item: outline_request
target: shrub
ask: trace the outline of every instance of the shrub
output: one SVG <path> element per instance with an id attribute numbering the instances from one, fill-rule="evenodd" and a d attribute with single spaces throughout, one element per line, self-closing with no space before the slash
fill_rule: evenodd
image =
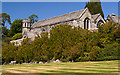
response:
<path id="1" fill-rule="evenodd" d="M 91 61 L 92 60 L 96 60 L 98 58 L 99 54 L 100 47 L 98 46 L 93 46 L 91 51 L 89 55 Z"/>
<path id="2" fill-rule="evenodd" d="M 11 39 L 14 40 L 22 38 L 22 33 L 18 33 L 14 35 Z"/>
<path id="3" fill-rule="evenodd" d="M 54 60 L 59 59 L 59 60 L 67 62 L 68 61 L 85 61 L 94 60 L 92 61 L 99 60 L 109 60 L 118 59 L 118 54 L 119 42 L 120 38 L 119 33 L 120 32 L 118 28 L 120 26 L 116 26 L 119 24 L 111 23 L 112 22 L 108 23 L 107 23 L 99 27 L 99 28 L 98 32 L 90 32 L 89 30 L 80 28 L 81 27 L 75 27 L 73 28 L 69 25 L 58 25 L 53 29 L 50 32 L 50 38 L 48 38 L 48 34 L 47 32 L 41 33 L 41 37 L 36 37 L 34 41 L 30 41 L 29 39 L 24 39 L 21 46 L 17 46 L 7 44 L 3 46 L 3 62 L 9 62 L 12 60 L 16 60 L 18 64 L 19 63 L 35 61 L 39 62 L 40 61 L 45 62 L 49 62 L 50 60 Z M 14 35 L 12 39 L 18 39 L 18 36 L 20 39 L 21 33 L 17 33 L 19 34 Z"/>
<path id="4" fill-rule="evenodd" d="M 4 62 L 9 63 L 11 61 L 15 61 L 16 55 L 16 53 L 18 49 L 19 48 L 12 43 L 8 43 L 10 44 L 4 44 L 6 45 L 2 46 L 2 54 L 3 64 Z"/>

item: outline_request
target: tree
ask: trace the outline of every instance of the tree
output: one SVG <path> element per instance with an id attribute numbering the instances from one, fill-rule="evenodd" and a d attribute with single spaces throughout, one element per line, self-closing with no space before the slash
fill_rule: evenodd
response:
<path id="1" fill-rule="evenodd" d="M 10 31 L 10 35 L 9 33 L 10 37 L 11 37 L 17 33 L 22 33 L 22 19 L 17 20 L 13 21 L 13 23 L 11 24 Z"/>
<path id="2" fill-rule="evenodd" d="M 119 34 L 120 30 L 120 24 L 109 22 L 107 22 L 107 23 L 101 26 L 98 26 L 98 33 L 100 38 L 99 42 L 102 46 L 106 46 L 104 45 L 111 43 L 120 39 L 120 34 L 119 36 L 120 32 Z M 119 41 L 118 40 L 118 42 L 119 42 Z"/>
<path id="3" fill-rule="evenodd" d="M 35 22 L 39 21 L 38 20 L 38 16 L 34 14 L 33 13 L 30 17 L 29 15 L 30 22 L 31 20 L 31 25 Z"/>
<path id="4" fill-rule="evenodd" d="M 120 45 L 119 43 L 120 37 L 119 33 L 120 31 L 120 25 L 116 23 L 109 22 L 105 24 L 98 26 L 98 32 L 92 32 L 86 29 L 83 29 L 79 27 L 76 27 L 72 28 L 72 26 L 68 25 L 56 25 L 54 29 L 50 30 L 50 38 L 48 38 L 48 32 L 41 33 L 41 37 L 36 37 L 34 41 L 30 41 L 28 38 L 23 40 L 20 46 L 14 46 L 13 44 L 9 44 L 3 45 L 3 62 L 9 62 L 13 60 L 17 61 L 17 63 L 30 62 L 38 62 L 40 61 L 45 62 L 49 62 L 50 60 L 54 60 L 58 59 L 62 61 L 85 61 L 94 60 L 92 61 L 99 60 L 109 60 L 118 59 L 118 49 Z"/>
<path id="5" fill-rule="evenodd" d="M 93 46 L 90 53 L 89 52 L 90 60 L 96 60 L 99 55 L 98 56 L 100 48 L 99 46 Z"/>
<path id="6" fill-rule="evenodd" d="M 0 28 L 2 29 L 2 45 L 3 45 L 10 42 L 10 38 L 9 35 L 8 37 L 9 31 L 10 30 L 5 27 Z"/>
<path id="7" fill-rule="evenodd" d="M 9 15 L 5 13 L 0 14 L 2 15 L 2 24 L 1 22 L 2 26 L 5 26 L 6 20 L 10 25 L 11 23 L 10 15 Z"/>
<path id="8" fill-rule="evenodd" d="M 96 2 L 93 2 L 93 0 L 90 0 L 90 2 L 86 3 L 85 9 L 87 7 L 91 13 L 92 15 L 100 13 L 104 19 L 104 13 L 103 13 L 100 0 L 96 0 Z"/>
<path id="9" fill-rule="evenodd" d="M 5 27 L 2 27 L 2 35 L 3 37 L 8 35 L 9 30 Z"/>
<path id="10" fill-rule="evenodd" d="M 0 23 L 2 27 L 2 39 L 3 37 L 2 42 L 3 42 L 2 45 L 9 42 L 10 40 L 9 36 L 8 38 L 9 34 L 8 36 L 9 32 L 9 28 L 8 30 L 6 25 L 5 27 L 5 23 L 8 22 L 10 25 L 11 23 L 10 15 L 9 15 L 5 13 L 1 13 L 0 15 L 1 23 Z"/>
<path id="11" fill-rule="evenodd" d="M 105 47 L 100 49 L 98 55 L 99 55 L 97 59 L 98 60 L 108 60 L 119 59 L 119 43 L 118 43 L 114 41 L 113 43 L 105 45 Z"/>
<path id="12" fill-rule="evenodd" d="M 12 43 L 8 43 L 10 44 L 4 44 L 6 45 L 2 46 L 2 52 L 3 56 L 2 54 L 3 64 L 4 62 L 9 63 L 10 61 L 14 61 L 16 56 L 16 52 L 18 49 L 19 48 Z"/>

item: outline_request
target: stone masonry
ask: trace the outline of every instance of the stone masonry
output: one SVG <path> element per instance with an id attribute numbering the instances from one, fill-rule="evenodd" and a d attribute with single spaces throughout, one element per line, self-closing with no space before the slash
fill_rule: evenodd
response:
<path id="1" fill-rule="evenodd" d="M 105 21 L 100 14 L 91 15 L 91 14 L 88 9 L 89 8 L 85 8 L 85 9 L 77 11 L 70 13 L 55 17 L 48 19 L 33 23 L 32 27 L 31 25 L 30 27 L 30 20 L 23 20 L 23 25 L 22 32 L 23 38 L 21 39 L 30 38 L 32 39 L 30 40 L 34 40 L 36 36 L 37 38 L 38 34 L 40 36 L 41 33 L 44 32 L 48 32 L 52 29 L 57 25 L 62 24 L 62 25 L 67 24 L 73 26 L 71 27 L 75 27 L 79 26 L 84 29 L 93 30 L 97 30 L 98 28 L 96 27 L 100 24 L 101 25 L 105 23 Z M 16 42 L 14 41 L 16 40 L 12 41 L 10 42 Z M 19 43 L 20 45 L 20 42 Z"/>

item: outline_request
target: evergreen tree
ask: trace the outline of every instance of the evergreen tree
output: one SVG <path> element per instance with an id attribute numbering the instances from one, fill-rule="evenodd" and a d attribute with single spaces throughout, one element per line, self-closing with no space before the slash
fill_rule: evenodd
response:
<path id="1" fill-rule="evenodd" d="M 100 13 L 104 19 L 104 13 L 103 13 L 100 0 L 95 0 L 93 3 L 93 0 L 90 0 L 90 2 L 86 3 L 85 9 L 87 7 L 91 13 L 92 15 Z"/>

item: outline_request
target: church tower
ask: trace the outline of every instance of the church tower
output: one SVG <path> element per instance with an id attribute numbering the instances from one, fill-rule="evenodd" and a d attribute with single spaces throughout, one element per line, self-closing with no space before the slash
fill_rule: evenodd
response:
<path id="1" fill-rule="evenodd" d="M 22 23 L 23 21 L 22 28 L 22 32 L 24 32 L 25 30 L 25 32 L 30 30 L 30 26 L 31 28 L 30 24 L 30 20 L 23 20 Z"/>
<path id="2" fill-rule="evenodd" d="M 21 22 L 23 22 L 22 27 L 22 35 L 25 35 L 25 33 L 30 31 L 31 27 L 30 24 L 30 20 L 26 19 Z"/>

